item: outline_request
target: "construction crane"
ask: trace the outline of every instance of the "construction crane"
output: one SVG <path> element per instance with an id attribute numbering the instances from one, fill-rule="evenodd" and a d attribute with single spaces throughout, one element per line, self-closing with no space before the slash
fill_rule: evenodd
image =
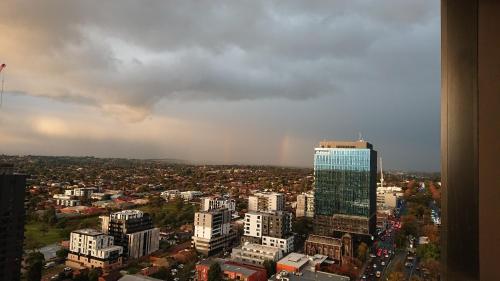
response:
<path id="1" fill-rule="evenodd" d="M 5 62 L 4 64 L 3 62 L 0 66 L 0 74 L 2 77 L 0 93 L 0 108 L 1 108 L 3 104 L 3 100 L 4 84 L 4 74 L 3 76 L 2 71 L 6 66 Z"/>

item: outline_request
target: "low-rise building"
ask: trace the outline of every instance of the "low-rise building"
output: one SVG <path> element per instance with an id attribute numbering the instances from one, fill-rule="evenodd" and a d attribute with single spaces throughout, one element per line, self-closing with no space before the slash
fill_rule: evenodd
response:
<path id="1" fill-rule="evenodd" d="M 212 263 L 216 262 L 220 265 L 224 280 L 256 281 L 267 281 L 267 273 L 265 269 L 258 267 L 240 264 L 225 260 L 219 259 L 213 260 L 203 260 L 199 262 L 196 266 L 196 279 L 199 281 L 208 281 L 208 272 L 210 267 Z"/>
<path id="2" fill-rule="evenodd" d="M 280 238 L 269 236 L 262 236 L 261 244 L 267 246 L 276 247 L 280 249 L 284 254 L 292 252 L 295 248 L 294 240 L 294 236 L 292 235 L 287 236 L 289 237 L 284 238 Z"/>
<path id="3" fill-rule="evenodd" d="M 190 201 L 197 197 L 199 197 L 203 195 L 204 194 L 200 191 L 183 191 L 185 192 L 181 192 L 180 195 L 181 198 L 186 201 Z"/>
<path id="4" fill-rule="evenodd" d="M 283 255 L 281 250 L 279 248 L 252 243 L 246 243 L 238 247 L 233 249 L 231 255 L 231 259 L 236 262 L 256 266 L 263 266 L 264 261 L 268 260 L 275 261 L 281 259 Z"/>
<path id="5" fill-rule="evenodd" d="M 304 247 L 304 251 L 306 255 L 313 256 L 318 254 L 321 255 L 325 255 L 327 256 L 338 264 L 346 262 L 350 262 L 353 256 L 353 245 L 352 238 L 349 234 L 345 234 L 340 238 L 329 237 L 325 236 L 313 235 L 309 235 L 305 243 Z"/>
<path id="6" fill-rule="evenodd" d="M 93 229 L 81 229 L 72 232 L 70 236 L 70 244 L 68 256 L 66 261 L 66 265 L 77 269 L 88 268 L 101 268 L 104 270 L 111 270 L 121 266 L 122 264 L 123 247 L 114 245 L 114 240 L 112 236 L 107 235 L 100 231 Z"/>
<path id="7" fill-rule="evenodd" d="M 285 271 L 293 273 L 297 273 L 303 271 L 303 270 L 316 271 L 317 267 L 323 263 L 328 257 L 324 255 L 319 255 L 309 256 L 302 254 L 293 252 L 289 254 L 283 258 L 279 260 L 276 264 L 276 271 L 278 272 Z"/>

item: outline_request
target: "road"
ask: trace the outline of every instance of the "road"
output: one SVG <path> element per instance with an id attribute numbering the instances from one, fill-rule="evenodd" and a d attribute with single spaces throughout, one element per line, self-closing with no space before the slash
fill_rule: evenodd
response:
<path id="1" fill-rule="evenodd" d="M 390 224 L 388 229 L 380 235 L 374 243 L 370 250 L 370 258 L 367 264 L 363 273 L 360 280 L 370 280 L 368 281 L 382 280 L 376 277 L 378 271 L 381 277 L 386 275 L 387 268 L 392 267 L 393 261 L 395 257 L 394 238 L 394 234 L 396 230 L 395 225 L 399 224 L 399 219 L 394 219 Z M 396 255 L 396 258 L 400 259 L 401 258 Z"/>

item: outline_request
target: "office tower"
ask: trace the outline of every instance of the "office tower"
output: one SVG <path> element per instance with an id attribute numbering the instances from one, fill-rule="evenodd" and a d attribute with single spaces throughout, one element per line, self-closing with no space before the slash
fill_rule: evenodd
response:
<path id="1" fill-rule="evenodd" d="M 285 204 L 285 199 L 283 194 L 274 192 L 263 192 L 259 193 L 256 193 L 248 198 L 248 211 L 283 211 Z"/>
<path id="2" fill-rule="evenodd" d="M 193 244 L 197 251 L 208 256 L 222 251 L 230 247 L 236 237 L 236 232 L 231 229 L 230 220 L 231 222 L 231 212 L 227 209 L 213 209 L 208 211 L 196 212 L 194 218 L 194 235 L 192 236 Z"/>
<path id="3" fill-rule="evenodd" d="M 154 252 L 159 249 L 159 228 L 155 228 L 153 224 L 152 219 L 148 214 L 138 210 L 125 210 L 118 212 L 112 213 L 108 216 L 101 216 L 101 227 L 103 232 L 112 236 L 116 245 L 122 246 L 125 256 L 136 259 Z"/>
<path id="4" fill-rule="evenodd" d="M 236 203 L 234 199 L 225 198 L 219 197 L 204 197 L 200 199 L 202 204 L 201 209 L 203 211 L 208 211 L 212 209 L 218 209 L 225 208 L 231 211 L 231 212 L 235 212 L 236 208 Z"/>
<path id="5" fill-rule="evenodd" d="M 264 245 L 280 248 L 285 254 L 294 250 L 294 237 L 292 233 L 292 213 L 281 211 L 275 211 L 273 212 L 249 212 L 245 214 L 244 229 L 244 236 L 241 241 L 245 242 L 260 243 Z"/>
<path id="6" fill-rule="evenodd" d="M 77 269 L 88 268 L 101 268 L 104 270 L 112 270 L 122 266 L 122 258 L 123 248 L 120 246 L 114 245 L 114 240 L 112 236 L 107 235 L 100 231 L 93 229 L 82 229 L 71 232 L 69 253 L 66 261 L 66 265 Z"/>
<path id="7" fill-rule="evenodd" d="M 315 186 L 314 190 L 315 206 L 315 234 L 327 236 L 340 236 L 343 232 L 368 237 L 374 235 L 376 227 L 376 192 L 377 170 L 377 154 L 370 143 L 361 140 L 352 142 L 326 141 L 320 143 L 319 147 L 315 148 L 314 163 Z"/>
<path id="8" fill-rule="evenodd" d="M 309 192 L 307 193 L 303 193 L 298 195 L 297 198 L 296 217 L 310 217 L 310 218 L 314 217 L 314 194 L 313 192 Z"/>
<path id="9" fill-rule="evenodd" d="M 24 205 L 26 178 L 24 175 L 13 174 L 13 165 L 0 164 L 0 276 L 2 280 L 20 280 L 20 273 L 23 248 L 25 213 Z"/>

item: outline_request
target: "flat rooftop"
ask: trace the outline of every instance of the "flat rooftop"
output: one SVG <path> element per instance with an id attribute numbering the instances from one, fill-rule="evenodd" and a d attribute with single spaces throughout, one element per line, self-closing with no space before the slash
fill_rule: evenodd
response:
<path id="1" fill-rule="evenodd" d="M 78 234 L 94 236 L 100 235 L 104 235 L 104 233 L 95 229 L 88 228 L 86 229 L 81 229 L 73 231 L 74 233 L 78 233 Z"/>
<path id="2" fill-rule="evenodd" d="M 344 276 L 318 271 L 314 272 L 306 270 L 303 270 L 300 276 L 290 273 L 286 276 L 289 280 L 290 281 L 350 281 L 350 277 Z M 275 274 L 270 279 L 270 280 L 281 281 L 281 279 L 277 279 Z"/>
<path id="3" fill-rule="evenodd" d="M 351 148 L 364 149 L 373 148 L 372 144 L 362 140 L 358 140 L 360 141 L 321 141 L 319 144 L 319 148 Z"/>
<path id="4" fill-rule="evenodd" d="M 327 256 L 316 254 L 318 255 L 310 256 L 293 252 L 288 255 L 277 262 L 279 264 L 290 266 L 297 268 L 302 269 L 306 264 L 311 263 L 311 265 L 321 264 L 323 262 L 327 259 Z"/>

